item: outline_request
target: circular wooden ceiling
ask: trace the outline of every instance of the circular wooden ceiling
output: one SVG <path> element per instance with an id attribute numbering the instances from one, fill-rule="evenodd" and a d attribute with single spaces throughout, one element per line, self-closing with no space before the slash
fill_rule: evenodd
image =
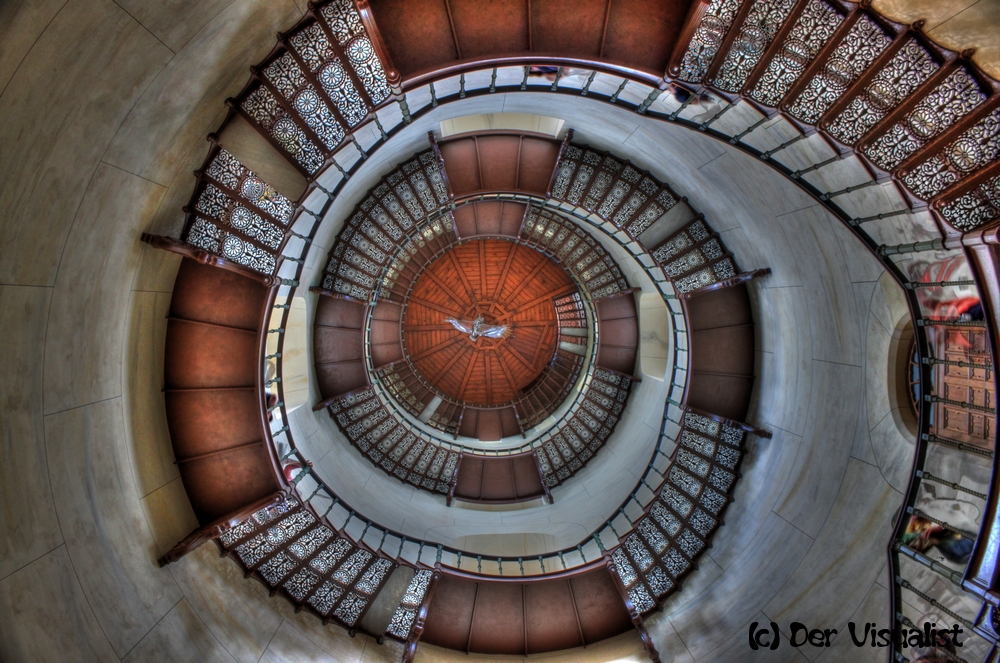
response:
<path id="1" fill-rule="evenodd" d="M 516 400 L 553 357 L 558 339 L 558 331 L 553 299 L 575 292 L 577 286 L 560 266 L 536 250 L 504 240 L 474 240 L 454 247 L 432 263 L 418 278 L 408 298 L 403 325 L 405 351 L 416 370 L 442 395 L 472 406 L 498 406 Z"/>

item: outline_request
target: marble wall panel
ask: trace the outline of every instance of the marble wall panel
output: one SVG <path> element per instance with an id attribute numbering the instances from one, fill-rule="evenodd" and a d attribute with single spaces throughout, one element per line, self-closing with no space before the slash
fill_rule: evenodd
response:
<path id="1" fill-rule="evenodd" d="M 838 627 L 838 634 L 832 638 L 832 647 L 821 652 L 816 660 L 820 663 L 840 663 L 845 660 L 856 661 L 860 663 L 882 663 L 886 657 L 883 649 L 867 647 L 859 648 L 853 644 L 846 622 Z M 873 584 L 865 599 L 848 621 L 853 622 L 861 628 L 855 632 L 859 636 L 863 634 L 864 625 L 869 622 L 878 624 L 880 629 L 887 628 L 890 622 L 889 607 L 889 595 L 887 590 L 877 584 Z"/>
<path id="2" fill-rule="evenodd" d="M 38 366 L 41 362 L 51 290 L 47 288 L 8 286 L 0 286 L 0 319 L 6 320 L 4 336 L 4 378 L 0 383 L 0 401 L 3 405 L 2 423 L 0 427 L 0 502 L 4 505 L 0 510 L 0 578 L 4 578 L 62 543 L 62 538 L 51 494 L 45 450 L 42 410 L 42 383 Z"/>
<path id="3" fill-rule="evenodd" d="M 74 568 L 81 570 L 80 582 L 97 618 L 119 656 L 125 655 L 181 598 L 181 591 L 166 569 L 159 569 L 156 564 L 157 548 L 138 501 L 126 448 L 121 399 L 115 398 L 45 417 L 45 437 L 55 506 Z"/>
<path id="4" fill-rule="evenodd" d="M 895 491 L 881 476 L 878 468 L 851 458 L 835 504 L 809 552 L 763 611 L 789 636 L 791 622 L 802 622 L 813 628 L 837 628 L 848 620 L 858 607 L 875 580 L 886 554 L 885 536 L 872 536 L 877 532 L 889 532 L 894 515 L 902 500 L 902 494 Z M 813 659 L 821 652 L 807 647 L 804 652 L 808 658 Z"/>
<path id="5" fill-rule="evenodd" d="M 860 367 L 814 361 L 812 370 L 814 378 L 806 427 L 790 477 L 774 511 L 813 538 L 818 535 L 835 501 L 847 467 L 854 436 L 859 404 L 858 395 L 862 378 Z"/>
<path id="6" fill-rule="evenodd" d="M 756 332 L 763 351 L 759 353 L 756 364 L 759 377 L 754 390 L 751 411 L 758 424 L 783 429 L 800 437 L 805 431 L 813 379 L 812 344 L 808 326 L 805 322 L 810 314 L 808 303 L 802 287 L 764 288 L 756 289 L 759 305 Z"/>
<path id="7" fill-rule="evenodd" d="M 194 530 L 199 527 L 199 523 L 190 504 L 181 479 L 177 478 L 142 498 L 141 505 L 156 543 L 158 556 L 164 554 Z"/>
<path id="8" fill-rule="evenodd" d="M 74 223 L 58 271 L 46 338 L 45 371 L 45 412 L 50 413 L 119 395 L 122 388 L 121 363 L 129 289 L 140 252 L 139 233 L 155 210 L 163 191 L 162 187 L 103 163 L 98 168 Z"/>
<path id="9" fill-rule="evenodd" d="M 771 514 L 752 542 L 717 581 L 697 599 L 676 612 L 668 614 L 669 619 L 693 656 L 699 660 L 726 642 L 733 633 L 739 633 L 741 644 L 746 645 L 746 628 L 798 565 L 812 544 L 812 539 L 780 516 Z M 744 648 L 741 652 L 745 658 L 746 652 Z M 719 660 L 713 656 L 709 660 Z"/>
<path id="10" fill-rule="evenodd" d="M 801 441 L 800 437 L 776 428 L 771 439 L 748 436 L 747 449 L 740 471 L 743 475 L 735 490 L 734 500 L 727 509 L 725 517 L 726 525 L 718 530 L 713 539 L 709 557 L 723 568 L 729 568 L 750 543 L 765 523 L 791 472 Z"/>
<path id="11" fill-rule="evenodd" d="M 118 658 L 97 620 L 79 581 L 65 546 L 60 546 L 27 566 L 0 581 L 0 659 L 11 662 L 26 661 L 63 661 L 67 663 L 113 661 Z"/>
<path id="12" fill-rule="evenodd" d="M 179 477 L 168 429 L 163 392 L 163 367 L 167 320 L 171 295 L 164 293 L 132 291 L 129 305 L 127 339 L 123 347 L 123 360 L 122 391 L 127 435 L 139 498 L 143 497 L 167 483 Z"/>
<path id="13" fill-rule="evenodd" d="M 0 95 L 34 43 L 55 16 L 66 3 L 66 0 L 46 0 L 41 2 L 34 0 L 13 0 L 0 5 Z"/>
<path id="14" fill-rule="evenodd" d="M 0 98 L 0 117 L 30 118 L 29 122 L 4 122 L 0 130 L 0 205 L 6 211 L 0 225 L 5 241 L 0 254 L 0 282 L 51 285 L 56 281 L 56 267 L 78 209 L 107 145 L 134 102 L 171 56 L 170 51 L 111 0 L 71 0 L 54 18 L 31 49 Z"/>
<path id="15" fill-rule="evenodd" d="M 837 235 L 845 230 L 821 207 L 815 206 L 782 216 L 780 220 L 801 268 L 804 293 L 809 304 L 808 322 L 811 330 L 812 355 L 814 359 L 860 366 L 861 361 L 859 328 L 850 271 L 838 244 Z"/>
<path id="16" fill-rule="evenodd" d="M 239 566 L 231 560 L 220 557 L 218 548 L 213 542 L 202 546 L 167 568 L 183 592 L 185 600 L 205 624 L 212 634 L 239 663 L 257 663 L 282 622 L 282 617 L 275 611 L 276 603 L 285 599 L 269 599 L 267 590 L 262 584 L 245 580 Z"/>
<path id="17" fill-rule="evenodd" d="M 179 663 L 183 661 L 203 661 L 207 663 L 235 663 L 235 660 L 215 638 L 185 599 L 181 599 L 131 651 L 122 660 L 128 663 Z"/>
<path id="18" fill-rule="evenodd" d="M 308 663 L 325 659 L 331 655 L 303 634 L 288 621 L 283 621 L 274 635 L 260 659 L 260 663 Z M 340 657 L 333 660 L 345 663 L 355 663 L 360 661 L 360 651 L 358 655 L 347 658 Z"/>
<path id="19" fill-rule="evenodd" d="M 273 47 L 275 31 L 290 27 L 300 14 L 293 0 L 284 0 L 267 3 L 225 0 L 202 2 L 183 0 L 149 3 L 129 0 L 122 5 L 132 13 L 177 53 L 144 92 L 117 133 L 105 157 L 107 162 L 164 185 L 170 184 L 187 151 L 209 132 L 218 128 L 214 124 L 225 99 L 238 93 L 250 78 L 246 66 L 260 62 Z M 173 27 L 196 33 L 183 35 L 183 42 L 174 46 L 171 35 L 158 32 L 161 22 L 167 34 Z M 213 62 L 211 67 L 199 66 L 205 62 Z M 204 19 L 213 17 L 211 21 L 204 25 Z"/>

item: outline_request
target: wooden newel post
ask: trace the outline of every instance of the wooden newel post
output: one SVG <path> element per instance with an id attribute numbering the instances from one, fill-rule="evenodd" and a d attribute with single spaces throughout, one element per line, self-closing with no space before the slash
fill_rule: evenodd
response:
<path id="1" fill-rule="evenodd" d="M 220 256 L 177 239 L 169 237 L 147 233 L 142 233 L 140 240 L 154 248 L 168 251 L 192 260 L 201 264 L 217 267 L 244 276 L 260 283 L 266 287 L 273 287 L 279 285 L 297 285 L 296 281 L 258 272 Z"/>
<path id="2" fill-rule="evenodd" d="M 641 616 L 636 609 L 626 591 L 618 575 L 614 562 L 609 553 L 605 553 L 605 563 L 609 573 L 612 577 L 613 583 L 619 592 L 631 620 L 639 635 L 645 649 L 652 663 L 662 663 L 658 652 L 648 633 Z"/>
<path id="3" fill-rule="evenodd" d="M 195 529 L 158 559 L 159 566 L 163 567 L 180 559 L 211 539 L 219 538 L 225 533 L 235 527 L 258 511 L 270 505 L 280 503 L 286 496 L 285 491 L 278 491 L 268 496 L 241 508 L 208 524 Z"/>
<path id="4" fill-rule="evenodd" d="M 743 272 L 734 276 L 686 293 L 677 294 L 679 299 L 689 299 L 696 296 L 717 290 L 734 287 L 771 273 L 770 267 L 749 272 Z"/>
<path id="5" fill-rule="evenodd" d="M 428 587 L 409 635 L 405 644 L 403 659 L 403 663 L 413 663 L 420 638 L 424 630 L 434 590 L 440 578 L 440 570 L 435 570 L 432 574 Z"/>

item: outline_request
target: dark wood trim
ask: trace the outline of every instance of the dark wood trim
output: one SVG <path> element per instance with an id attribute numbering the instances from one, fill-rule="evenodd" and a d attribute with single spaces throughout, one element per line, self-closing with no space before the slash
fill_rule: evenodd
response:
<path id="1" fill-rule="evenodd" d="M 282 279 L 271 275 L 258 272 L 221 256 L 216 255 L 177 239 L 148 233 L 142 233 L 140 240 L 154 248 L 171 252 L 192 260 L 201 264 L 218 267 L 254 280 L 269 288 L 280 284 Z"/>
<path id="2" fill-rule="evenodd" d="M 157 563 L 161 568 L 178 560 L 210 540 L 219 537 L 248 518 L 254 513 L 270 505 L 279 503 L 288 495 L 283 489 L 237 509 L 230 513 L 192 531 L 166 553 L 159 558 Z M 252 444 L 261 444 L 260 440 Z"/>
<path id="3" fill-rule="evenodd" d="M 370 6 L 369 0 L 354 0 L 355 5 L 368 36 L 374 48 L 376 56 L 380 61 L 386 76 L 388 85 L 394 95 L 399 95 L 401 79 L 400 73 L 393 63 Z"/>
<path id="4" fill-rule="evenodd" d="M 680 65 L 693 37 L 706 13 L 712 0 L 695 0 L 691 4 L 686 18 L 677 38 L 665 72 L 664 77 L 675 78 L 680 74 Z"/>
<path id="5" fill-rule="evenodd" d="M 749 272 L 742 272 L 728 279 L 718 281 L 715 283 L 685 293 L 681 293 L 676 296 L 680 299 L 690 299 L 698 295 L 726 288 L 733 287 L 742 283 L 748 282 L 756 278 L 770 274 L 771 272 L 770 267 Z"/>

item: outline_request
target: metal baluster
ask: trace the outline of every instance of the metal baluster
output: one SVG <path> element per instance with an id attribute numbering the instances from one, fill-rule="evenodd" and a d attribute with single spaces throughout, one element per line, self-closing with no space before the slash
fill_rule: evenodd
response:
<path id="1" fill-rule="evenodd" d="M 663 91 L 656 87 L 654 87 L 640 105 L 637 109 L 637 113 L 641 114 L 645 114 L 648 109 L 655 100 L 661 95 Z"/>
<path id="2" fill-rule="evenodd" d="M 972 453 L 989 458 L 993 458 L 993 451 L 991 450 L 939 437 L 932 434 L 923 434 L 922 439 L 928 442 L 950 447 L 963 452 Z"/>
<path id="3" fill-rule="evenodd" d="M 818 197 L 824 201 L 828 201 L 834 197 L 879 184 L 877 180 L 871 180 L 871 181 L 857 185 L 849 186 L 843 189 L 836 191 L 823 193 Z"/>
<path id="4" fill-rule="evenodd" d="M 520 85 L 520 90 L 526 90 L 528 77 L 529 76 L 530 66 L 524 66 L 524 73 L 522 81 Z"/>
<path id="5" fill-rule="evenodd" d="M 489 91 L 491 94 L 496 92 L 496 82 L 498 69 L 495 66 L 492 71 L 491 81 Z"/>
<path id="6" fill-rule="evenodd" d="M 281 358 L 282 354 L 283 353 L 277 352 L 279 353 L 276 353 L 265 356 L 265 360 L 267 360 Z"/>
<path id="7" fill-rule="evenodd" d="M 363 542 L 368 530 L 372 524 L 371 521 L 366 521 L 365 527 L 362 534 L 359 538 L 359 542 Z"/>
<path id="8" fill-rule="evenodd" d="M 917 320 L 918 327 L 939 326 L 972 327 L 985 327 L 985 321 L 979 320 L 945 319 L 931 319 L 921 318 Z"/>
<path id="9" fill-rule="evenodd" d="M 269 330 L 268 332 L 269 334 L 274 333 L 284 334 L 285 330 L 282 326 L 282 328 L 278 328 Z"/>
<path id="10" fill-rule="evenodd" d="M 497 557 L 498 566 L 499 570 L 499 573 L 502 577 L 503 573 L 502 564 L 502 559 L 499 557 Z"/>
<path id="11" fill-rule="evenodd" d="M 465 80 L 465 75 L 463 72 L 460 76 L 460 91 L 459 98 L 463 99 L 466 97 Z"/>
<path id="12" fill-rule="evenodd" d="M 270 413 L 271 412 L 276 409 L 283 406 L 284 405 L 283 401 L 280 401 L 273 405 L 267 408 L 266 412 Z"/>
<path id="13" fill-rule="evenodd" d="M 385 131 L 376 113 L 373 118 L 376 125 L 380 133 L 381 137 L 383 141 L 387 141 L 389 137 Z"/>
<path id="14" fill-rule="evenodd" d="M 435 88 L 433 83 L 429 83 L 429 89 L 431 97 L 431 107 L 435 109 L 438 105 L 438 102 Z"/>
<path id="15" fill-rule="evenodd" d="M 949 399 L 934 395 L 926 394 L 924 397 L 925 402 L 936 403 L 942 403 L 959 407 L 964 409 L 978 411 L 990 414 L 995 414 L 995 408 L 991 408 L 984 406 L 978 405 L 964 401 L 960 401 Z"/>
<path id="16" fill-rule="evenodd" d="M 600 534 L 596 532 L 592 535 L 592 539 L 597 543 L 598 547 L 602 554 L 607 552 L 605 548 L 599 535 Z"/>
<path id="17" fill-rule="evenodd" d="M 404 545 L 407 539 L 404 535 L 400 540 L 399 548 L 396 555 L 397 558 L 400 558 Z"/>
<path id="18" fill-rule="evenodd" d="M 380 551 L 385 541 L 386 537 L 388 533 L 386 530 L 383 530 L 383 533 L 379 544 L 376 550 Z"/>
<path id="19" fill-rule="evenodd" d="M 285 255 L 281 255 L 281 258 L 286 261 L 294 262 L 298 264 L 304 264 L 305 261 L 301 259 L 292 257 Z"/>
<path id="20" fill-rule="evenodd" d="M 987 499 L 986 494 L 968 488 L 963 486 L 958 483 L 945 480 L 925 471 L 917 470 L 914 474 L 919 478 L 936 483 L 947 486 L 955 490 L 976 496 L 983 500 Z"/>
<path id="21" fill-rule="evenodd" d="M 808 137 L 804 134 L 801 134 L 771 150 L 762 153 L 760 158 L 764 160 L 768 160 L 772 154 L 785 149 L 789 146 Z"/>
<path id="22" fill-rule="evenodd" d="M 284 304 L 277 304 L 273 305 L 273 308 L 278 309 L 288 309 L 290 308 L 290 304 L 286 303 Z"/>
<path id="23" fill-rule="evenodd" d="M 538 559 L 543 575 L 546 572 L 544 564 L 543 556 L 539 554 Z"/>
<path id="24" fill-rule="evenodd" d="M 992 371 L 992 366 L 985 364 L 978 364 L 970 362 L 937 359 L 933 357 L 924 357 L 921 363 L 928 365 L 944 365 L 955 366 L 965 368 L 984 369 L 988 371 Z"/>
<path id="25" fill-rule="evenodd" d="M 311 244 L 313 240 L 309 237 L 293 231 L 287 231 L 288 235 L 292 236 L 304 241 L 307 244 Z M 325 190 L 324 191 L 325 194 Z"/>
<path id="26" fill-rule="evenodd" d="M 331 158 L 331 162 L 337 169 L 341 174 L 344 180 L 350 179 L 350 175 L 335 159 Z"/>
<path id="27" fill-rule="evenodd" d="M 904 285 L 905 288 L 911 290 L 922 287 L 941 287 L 956 286 L 975 285 L 975 280 L 954 280 L 952 281 L 926 282 L 906 282 Z M 924 363 L 927 363 L 926 358 Z"/>
<path id="28" fill-rule="evenodd" d="M 577 545 L 576 548 L 578 552 L 583 560 L 584 563 L 588 562 L 587 561 L 582 549 L 582 545 Z"/>
<path id="29" fill-rule="evenodd" d="M 903 209 L 890 212 L 882 213 L 876 215 L 865 217 L 860 217 L 849 220 L 848 223 L 852 226 L 856 227 L 864 223 L 891 217 L 912 213 L 910 209 Z"/>
<path id="30" fill-rule="evenodd" d="M 683 102 L 679 108 L 675 109 L 675 111 L 668 115 L 668 119 L 672 121 L 676 120 L 680 113 L 684 111 L 698 96 L 694 94 L 689 94 L 688 98 Z"/>
<path id="31" fill-rule="evenodd" d="M 482 571 L 481 567 L 482 561 L 482 556 L 480 555 L 478 556 L 477 557 L 477 572 L 481 573 Z"/>
<path id="32" fill-rule="evenodd" d="M 824 161 L 804 169 L 798 170 L 790 174 L 790 178 L 796 179 L 800 178 L 803 174 L 817 170 L 822 167 L 839 160 L 842 160 L 847 153 L 839 154 Z"/>
<path id="33" fill-rule="evenodd" d="M 597 74 L 596 70 L 592 71 L 585 84 L 581 91 L 581 96 L 588 96 L 590 87 Z"/>
<path id="34" fill-rule="evenodd" d="M 924 251 L 941 250 L 945 248 L 944 240 L 940 239 L 896 245 L 880 245 L 877 249 L 879 256 L 883 257 Z"/>
<path id="35" fill-rule="evenodd" d="M 281 377 L 275 377 L 265 382 L 265 386 L 269 386 L 275 383 L 280 383 L 281 381 Z"/>
<path id="36" fill-rule="evenodd" d="M 563 74 L 564 69 L 561 65 L 557 70 L 556 76 L 550 88 L 550 91 L 555 92 L 558 88 L 558 84 Z"/>
<path id="37" fill-rule="evenodd" d="M 614 104 L 616 103 L 620 94 L 624 89 L 628 83 L 628 79 L 624 79 L 618 88 L 613 94 L 609 100 L 609 103 Z"/>
<path id="38" fill-rule="evenodd" d="M 353 144 L 360 154 L 362 159 L 363 160 L 367 160 L 368 156 L 357 140 L 353 132 L 350 137 Z"/>
<path id="39" fill-rule="evenodd" d="M 564 570 L 568 568 L 565 562 L 565 561 L 562 550 L 558 554 L 560 560 Z"/>
<path id="40" fill-rule="evenodd" d="M 442 558 L 443 546 L 439 544 L 436 548 L 437 548 L 436 555 L 436 563 L 440 563 Z M 420 553 L 422 555 L 422 550 L 424 546 L 424 542 L 421 542 Z M 418 557 L 419 560 L 419 554 Z"/>
<path id="41" fill-rule="evenodd" d="M 328 198 L 332 199 L 334 198 L 334 194 L 321 185 L 320 185 L 318 181 L 313 182 L 314 187 L 324 193 Z M 304 239 L 308 239 L 303 236 L 298 236 Z"/>
<path id="42" fill-rule="evenodd" d="M 400 108 L 402 115 L 403 122 L 406 124 L 412 123 L 412 119 L 409 107 L 407 98 L 404 93 L 401 97 L 397 98 L 397 102 Z"/>
<path id="43" fill-rule="evenodd" d="M 332 497 L 332 500 L 326 511 L 324 512 L 323 517 L 325 520 L 328 516 L 328 515 L 334 506 L 339 503 L 339 498 L 335 497 Z"/>
<path id="44" fill-rule="evenodd" d="M 520 569 L 520 575 L 524 577 L 525 573 L 523 563 L 523 558 L 521 557 L 517 557 Z"/>
<path id="45" fill-rule="evenodd" d="M 742 138 L 752 132 L 768 120 L 769 118 L 765 116 L 742 132 L 734 136 L 729 140 L 730 144 L 736 144 L 740 142 Z M 682 106 L 677 112 L 683 111 L 684 106 Z M 675 119 L 672 116 L 671 119 Z"/>
<path id="46" fill-rule="evenodd" d="M 926 601 L 932 606 L 964 624 L 971 631 L 975 629 L 974 624 L 949 609 L 933 598 L 919 590 L 905 579 L 897 575 L 895 581 L 903 588 L 908 590 Z"/>

